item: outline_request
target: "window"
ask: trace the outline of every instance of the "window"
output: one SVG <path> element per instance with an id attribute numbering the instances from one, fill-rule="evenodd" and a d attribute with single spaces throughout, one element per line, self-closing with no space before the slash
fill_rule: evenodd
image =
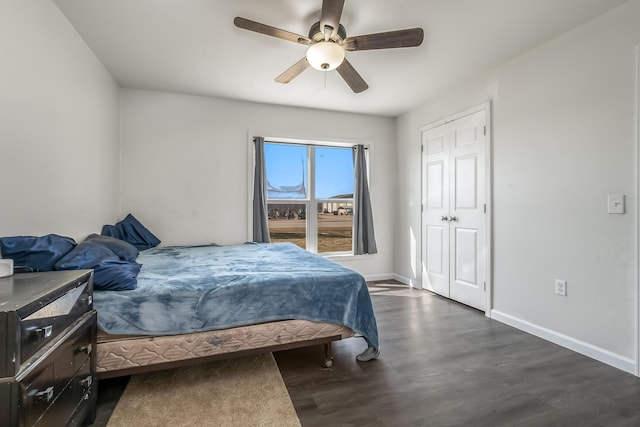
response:
<path id="1" fill-rule="evenodd" d="M 291 242 L 312 252 L 323 253 L 353 253 L 353 207 L 354 175 L 352 147 L 292 144 L 265 142 L 264 148 L 267 185 L 268 228 L 272 242 Z"/>

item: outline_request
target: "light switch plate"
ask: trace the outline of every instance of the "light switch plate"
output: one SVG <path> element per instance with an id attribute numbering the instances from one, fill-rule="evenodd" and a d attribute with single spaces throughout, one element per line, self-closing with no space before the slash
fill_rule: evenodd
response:
<path id="1" fill-rule="evenodd" d="M 625 214 L 625 196 L 620 194 L 609 194 L 608 197 L 608 214 Z"/>

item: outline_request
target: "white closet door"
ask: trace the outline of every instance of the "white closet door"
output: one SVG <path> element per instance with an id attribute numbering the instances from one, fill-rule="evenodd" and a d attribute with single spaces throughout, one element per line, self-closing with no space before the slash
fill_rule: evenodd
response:
<path id="1" fill-rule="evenodd" d="M 485 221 L 486 185 L 486 161 L 485 112 L 475 113 L 423 132 L 423 267 L 422 284 L 424 288 L 481 310 L 485 310 L 486 296 L 485 284 L 486 276 L 486 225 Z"/>
<path id="2" fill-rule="evenodd" d="M 486 247 L 485 207 L 485 137 L 484 133 L 485 123 L 485 112 L 480 112 L 449 123 L 450 131 L 450 215 L 450 294 L 450 298 L 484 311 L 486 298 L 484 284 L 486 272 L 486 256 L 483 255 Z"/>
<path id="3" fill-rule="evenodd" d="M 449 214 L 449 144 L 448 127 L 443 125 L 423 133 L 422 140 L 423 154 L 422 171 L 423 183 L 422 187 L 423 191 L 422 250 L 423 257 L 422 268 L 422 287 L 449 298 L 449 223 L 447 219 Z"/>

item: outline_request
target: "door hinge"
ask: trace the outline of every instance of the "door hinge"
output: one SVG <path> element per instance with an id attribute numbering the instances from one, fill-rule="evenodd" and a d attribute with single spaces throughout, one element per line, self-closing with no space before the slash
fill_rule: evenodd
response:
<path id="1" fill-rule="evenodd" d="M 424 205 L 421 205 L 421 212 L 424 212 Z"/>
<path id="2" fill-rule="evenodd" d="M 483 290 L 486 291 L 486 282 L 487 281 L 483 282 Z"/>
<path id="3" fill-rule="evenodd" d="M 421 152 L 424 152 L 424 145 L 421 145 Z"/>
<path id="4" fill-rule="evenodd" d="M 487 210 L 486 205 L 485 203 L 483 206 L 483 211 L 486 215 Z"/>
<path id="5" fill-rule="evenodd" d="M 486 126 L 483 126 L 483 133 L 486 137 Z"/>

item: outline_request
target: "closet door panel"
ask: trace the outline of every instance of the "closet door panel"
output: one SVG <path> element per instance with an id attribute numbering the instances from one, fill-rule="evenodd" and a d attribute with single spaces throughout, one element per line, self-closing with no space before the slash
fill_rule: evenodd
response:
<path id="1" fill-rule="evenodd" d="M 485 112 L 478 112 L 448 123 L 453 140 L 450 144 L 451 171 L 450 169 L 451 192 L 450 217 L 454 219 L 450 223 L 450 267 L 451 271 L 450 286 L 450 298 L 479 309 L 485 310 L 486 296 L 484 287 L 486 264 L 482 249 L 486 246 L 484 205 L 485 201 L 485 165 L 486 147 L 484 131 L 485 121 Z"/>
<path id="2" fill-rule="evenodd" d="M 422 228 L 421 232 L 422 248 L 422 260 L 421 264 L 422 288 L 432 291 L 449 298 L 450 262 L 449 258 L 450 248 L 450 232 L 448 219 L 450 200 L 450 191 L 449 166 L 450 162 L 449 147 L 450 138 L 447 125 L 443 125 L 423 133 L 422 138 Z"/>

